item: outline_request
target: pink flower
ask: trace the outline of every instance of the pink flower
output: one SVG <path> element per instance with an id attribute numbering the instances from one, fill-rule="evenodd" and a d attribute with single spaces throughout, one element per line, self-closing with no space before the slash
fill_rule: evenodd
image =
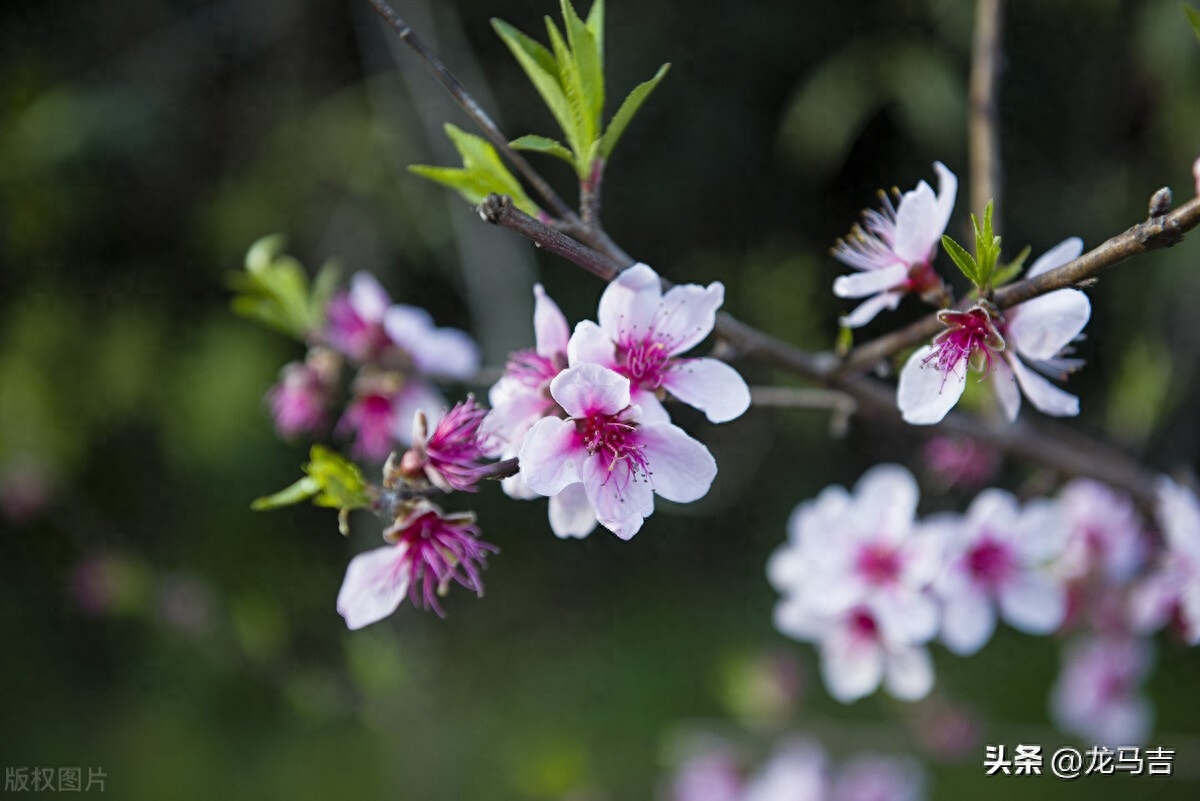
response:
<path id="1" fill-rule="evenodd" d="M 292 362 L 285 366 L 281 372 L 281 381 L 268 392 L 267 398 L 277 429 L 281 436 L 289 438 L 322 430 L 328 423 L 328 409 L 340 369 L 339 357 L 326 348 L 313 348 L 304 363 Z"/>
<path id="2" fill-rule="evenodd" d="M 686 758 L 678 768 L 671 783 L 669 795 L 670 801 L 739 801 L 742 782 L 736 757 L 728 748 L 711 747 Z"/>
<path id="3" fill-rule="evenodd" d="M 862 755 L 851 760 L 842 766 L 833 785 L 829 801 L 918 801 L 924 798 L 924 775 L 919 765 L 910 759 L 868 755 Z"/>
<path id="4" fill-rule="evenodd" d="M 867 472 L 856 485 L 853 496 L 837 485 L 824 490 L 815 501 L 798 506 L 789 523 L 789 542 L 774 554 L 768 566 L 768 577 L 785 596 L 775 609 L 775 627 L 795 639 L 819 644 L 823 677 L 830 694 L 839 701 L 850 702 L 874 692 L 882 681 L 892 695 L 910 701 L 927 695 L 933 684 L 933 667 L 924 644 L 934 637 L 938 629 L 938 608 L 928 590 L 940 566 L 940 545 L 913 524 L 919 494 L 916 482 L 908 471 L 897 465 L 881 465 Z"/>
<path id="5" fill-rule="evenodd" d="M 1011 626 L 1031 634 L 1050 634 L 1062 624 L 1066 611 L 1065 586 L 1049 572 L 1049 562 L 1062 552 L 1065 528 L 1059 504 L 1045 500 L 1033 500 L 1022 509 L 1012 494 L 990 488 L 977 496 L 965 515 L 933 520 L 926 524 L 948 543 L 948 561 L 933 586 L 942 603 L 942 640 L 952 652 L 962 655 L 974 654 L 991 638 L 996 622 L 997 610 Z"/>
<path id="6" fill-rule="evenodd" d="M 1177 625 L 1185 641 L 1191 645 L 1200 644 L 1200 501 L 1192 491 L 1163 477 L 1158 492 L 1157 519 L 1167 546 L 1153 572 L 1135 587 L 1131 600 L 1131 614 L 1135 628 L 1141 633 L 1149 633 L 1172 621 Z"/>
<path id="7" fill-rule="evenodd" d="M 945 310 L 938 312 L 938 318 L 946 327 L 930 344 L 917 349 L 910 357 L 900 374 L 897 396 L 897 403 L 905 422 L 916 425 L 934 424 L 941 421 L 963 394 L 969 370 L 990 371 L 998 362 L 998 354 L 1005 349 L 1005 342 L 999 331 L 1000 315 L 989 305 L 978 304 L 965 311 Z"/>
<path id="8" fill-rule="evenodd" d="M 930 476 L 943 488 L 979 489 L 987 483 L 1000 467 L 1001 458 L 996 451 L 973 439 L 958 439 L 938 435 L 928 440 L 920 453 Z"/>
<path id="9" fill-rule="evenodd" d="M 550 395 L 550 382 L 567 367 L 567 352 L 570 330 L 566 317 L 538 283 L 534 288 L 535 298 L 534 323 L 535 349 L 520 351 L 511 355 L 504 374 L 488 393 L 492 409 L 481 425 L 486 455 L 502 460 L 517 456 L 530 429 L 541 419 L 548 416 L 565 417 L 566 413 Z M 594 530 L 597 520 L 581 484 L 572 484 L 549 499 L 549 523 L 557 537 L 585 537 Z M 519 474 L 501 481 L 504 493 L 520 500 L 538 497 Z"/>
<path id="10" fill-rule="evenodd" d="M 377 360 L 381 353 L 392 343 L 383 326 L 384 317 L 391 304 L 389 295 L 371 274 L 360 271 L 353 276 L 350 291 L 335 295 L 331 300 L 327 310 L 327 327 L 326 336 L 331 345 L 353 359 L 364 362 Z"/>
<path id="11" fill-rule="evenodd" d="M 496 547 L 481 540 L 472 514 L 444 514 L 435 505 L 424 503 L 395 523 L 385 535 L 393 544 L 362 553 L 352 559 L 337 599 L 337 610 L 351 630 L 358 629 L 391 615 L 407 595 L 413 604 L 433 609 L 439 616 L 445 616 L 437 597 L 444 594 L 452 581 L 474 591 L 482 598 L 483 588 L 480 571 L 485 566 L 487 554 L 498 552 Z"/>
<path id="12" fill-rule="evenodd" d="M 718 360 L 706 358 L 676 358 L 701 342 L 713 330 L 717 311 L 724 299 L 724 286 L 717 281 L 706 287 L 691 284 L 676 286 L 663 295 L 660 277 L 646 264 L 638 264 L 626 270 L 605 289 L 599 304 L 599 325 L 588 320 L 578 324 L 567 348 L 571 366 L 588 363 L 605 366 L 630 380 L 632 402 L 641 407 L 645 422 L 665 422 L 670 419 L 660 400 L 666 392 L 705 413 L 710 421 L 720 423 L 735 419 L 745 412 L 751 402 L 748 387 L 735 369 Z"/>
<path id="13" fill-rule="evenodd" d="M 483 457 L 479 434 L 480 424 L 489 411 L 477 404 L 470 395 L 465 402 L 458 403 L 439 421 L 432 434 L 428 435 L 428 422 L 424 413 L 418 410 L 414 422 L 413 445 L 401 458 L 399 469 L 402 474 L 409 477 L 423 477 L 435 486 L 447 492 L 454 491 L 474 492 L 483 466 Z"/>
<path id="14" fill-rule="evenodd" d="M 1058 496 L 1068 529 L 1064 552 L 1056 563 L 1056 572 L 1066 581 L 1075 582 L 1093 579 L 1106 584 L 1119 584 L 1130 580 L 1141 568 L 1145 560 L 1145 545 L 1141 535 L 1142 522 L 1129 497 L 1118 493 L 1102 483 L 1090 479 L 1078 478 L 1067 483 Z"/>
<path id="15" fill-rule="evenodd" d="M 1142 744 L 1149 734 L 1153 714 L 1151 705 L 1138 690 L 1148 675 L 1152 661 L 1152 646 L 1148 641 L 1126 636 L 1092 638 L 1074 643 L 1065 651 L 1063 669 L 1051 693 L 1051 714 L 1058 728 L 1088 741 L 1113 747 Z"/>
<path id="16" fill-rule="evenodd" d="M 355 455 L 365 459 L 378 460 L 386 458 L 393 448 L 397 418 L 395 410 L 395 394 L 379 391 L 370 391 L 356 396 L 347 407 L 335 431 L 342 437 L 352 433 L 356 436 L 351 448 Z"/>
<path id="17" fill-rule="evenodd" d="M 1079 338 L 1090 317 L 1090 301 L 1083 292 L 1073 289 L 1060 289 L 1022 303 L 1005 311 L 1000 331 L 1007 345 L 1001 362 L 997 365 L 993 383 L 1005 414 L 1011 420 L 1016 420 L 1023 393 L 1040 412 L 1055 416 L 1076 416 L 1079 412 L 1079 399 L 1058 388 L 1040 374 L 1053 376 L 1061 380 L 1081 365 L 1081 361 L 1063 356 L 1072 342 Z M 1035 261 L 1024 277 L 1031 278 L 1072 261 L 1082 253 L 1083 241 L 1073 236 L 1062 242 Z"/>
<path id="18" fill-rule="evenodd" d="M 802 738 L 793 738 L 780 744 L 771 757 L 748 782 L 739 801 L 824 801 L 828 796 L 829 784 L 827 758 L 823 749 L 815 742 Z"/>
<path id="19" fill-rule="evenodd" d="M 931 266 L 955 203 L 958 178 L 939 162 L 933 166 L 939 177 L 938 196 L 924 180 L 900 198 L 894 207 L 887 194 L 882 194 L 883 206 L 881 211 L 865 210 L 863 227 L 856 225 L 847 239 L 838 241 L 832 252 L 836 259 L 860 272 L 836 278 L 833 288 L 839 298 L 868 298 L 840 321 L 843 326 L 854 328 L 866 325 L 883 309 L 895 309 L 904 294 L 910 292 L 923 293 L 940 288 L 943 283 Z"/>
<path id="20" fill-rule="evenodd" d="M 519 453 L 522 477 L 533 491 L 552 497 L 579 482 L 599 522 L 622 539 L 630 539 L 653 510 L 655 493 L 674 502 L 692 502 L 706 494 L 716 474 L 716 463 L 706 448 L 670 423 L 642 423 L 640 408 L 630 405 L 630 380 L 596 364 L 585 364 L 565 370 L 550 383 L 550 394 L 569 416 L 568 420 L 547 416 L 531 428 Z"/>

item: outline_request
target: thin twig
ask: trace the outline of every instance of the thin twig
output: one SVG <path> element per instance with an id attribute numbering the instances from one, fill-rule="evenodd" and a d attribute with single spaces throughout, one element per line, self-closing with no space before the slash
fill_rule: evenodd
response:
<path id="1" fill-rule="evenodd" d="M 1059 289 L 1078 286 L 1085 283 L 1103 271 L 1133 256 L 1178 243 L 1185 233 L 1200 224 L 1200 198 L 1194 198 L 1167 215 L 1147 220 L 1108 240 L 1073 261 L 1035 277 L 1018 281 L 995 290 L 992 300 L 1000 308 L 1007 308 Z M 839 372 L 844 375 L 863 373 L 895 354 L 923 343 L 939 332 L 943 327 L 934 313 L 905 327 L 889 333 L 856 348 L 847 355 Z M 972 301 L 966 300 L 959 304 L 960 309 L 968 307 Z"/>
<path id="2" fill-rule="evenodd" d="M 1001 170 L 997 100 L 998 76 L 1001 58 L 1000 41 L 1003 11 L 1003 0 L 977 0 L 969 92 L 969 112 L 970 192 L 971 210 L 981 217 L 989 201 L 993 202 L 993 225 L 999 231 L 1001 197 Z"/>

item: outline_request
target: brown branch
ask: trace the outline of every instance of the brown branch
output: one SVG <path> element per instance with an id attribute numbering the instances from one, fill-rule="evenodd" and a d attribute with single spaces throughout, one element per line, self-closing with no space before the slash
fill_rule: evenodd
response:
<path id="1" fill-rule="evenodd" d="M 1059 289 L 1083 285 L 1105 270 L 1133 256 L 1178 243 L 1185 233 L 1200 224 L 1200 198 L 1194 198 L 1168 214 L 1149 219 L 1108 240 L 1073 261 L 1035 277 L 1014 282 L 995 290 L 992 300 L 999 308 L 1006 308 Z M 923 343 L 939 332 L 942 327 L 935 313 L 856 348 L 847 355 L 839 371 L 843 375 L 863 373 L 895 354 Z M 960 308 L 968 307 L 972 301 L 966 300 L 959 304 Z"/>
<path id="2" fill-rule="evenodd" d="M 993 202 L 994 227 L 999 230 L 1001 195 L 1001 168 L 999 147 L 997 95 L 998 75 L 1001 57 L 1000 44 L 1003 10 L 1003 0 L 977 0 L 970 79 L 968 116 L 970 167 L 970 209 L 981 217 L 989 201 Z"/>

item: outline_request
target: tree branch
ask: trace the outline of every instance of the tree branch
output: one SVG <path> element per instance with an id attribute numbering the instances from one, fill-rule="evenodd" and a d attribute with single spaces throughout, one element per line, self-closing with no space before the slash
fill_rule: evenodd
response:
<path id="1" fill-rule="evenodd" d="M 999 229 L 1001 198 L 1001 166 L 999 149 L 997 96 L 998 76 L 1001 56 L 1000 43 L 1003 9 L 1003 0 L 977 0 L 970 79 L 968 120 L 970 164 L 970 209 L 981 218 L 989 201 L 993 202 L 993 218 L 995 227 Z"/>

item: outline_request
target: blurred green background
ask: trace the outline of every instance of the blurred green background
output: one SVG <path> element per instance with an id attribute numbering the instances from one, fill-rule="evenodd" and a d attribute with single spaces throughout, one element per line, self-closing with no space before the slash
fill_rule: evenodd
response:
<path id="1" fill-rule="evenodd" d="M 452 593 L 446 621 L 410 608 L 363 632 L 347 633 L 333 603 L 348 558 L 378 541 L 377 524 L 364 515 L 347 543 L 325 509 L 252 514 L 248 501 L 293 481 L 308 447 L 276 440 L 261 396 L 301 348 L 230 313 L 225 278 L 257 237 L 279 231 L 311 267 L 330 257 L 377 274 L 398 300 L 429 307 L 438 321 L 474 330 L 491 365 L 530 340 L 531 281 L 542 279 L 573 322 L 592 315 L 602 286 L 581 272 L 479 223 L 459 198 L 404 171 L 408 163 L 454 163 L 440 123 L 470 124 L 410 56 L 395 49 L 364 3 L 329 0 L 110 0 L 104 3 L 8 0 L 0 10 L 0 763 L 9 766 L 102 766 L 109 796 L 125 799 L 653 799 L 679 731 L 710 725 L 762 746 L 773 726 L 813 731 L 840 754 L 865 748 L 918 755 L 923 715 L 878 698 L 842 709 L 820 690 L 812 651 L 773 632 L 764 566 L 794 505 L 884 459 L 916 466 L 915 438 L 862 421 L 834 440 L 824 413 L 756 411 L 721 429 L 683 413 L 681 420 L 716 452 L 722 475 L 703 503 L 657 513 L 630 544 L 599 532 L 581 543 L 553 538 L 541 503 L 510 503 L 493 487 L 471 501 L 489 538 L 503 549 L 486 572 L 487 598 Z M 607 12 L 610 96 L 619 96 L 668 60 L 675 66 L 622 141 L 606 175 L 605 221 L 622 246 L 675 280 L 724 280 L 731 312 L 806 347 L 829 348 L 843 304 L 828 291 L 840 268 L 826 253 L 880 187 L 911 187 L 941 159 L 965 180 L 952 231 L 966 218 L 965 87 L 973 4 L 964 0 L 611 3 Z M 1200 48 L 1175 0 L 1052 0 L 1010 4 L 1000 105 L 1006 173 L 1002 228 L 1013 253 L 1028 242 L 1036 254 L 1075 233 L 1092 246 L 1143 218 L 1150 192 L 1166 183 L 1188 198 L 1200 142 Z M 1195 464 L 1200 445 L 1199 245 L 1191 241 L 1112 271 L 1096 287 L 1084 372 L 1071 380 L 1084 399 L 1080 429 L 1108 434 L 1161 470 Z M 1159 711 L 1155 742 L 1178 749 L 1178 778 L 997 779 L 983 777 L 981 745 L 957 760 L 931 763 L 934 799 L 1010 797 L 1016 780 L 1026 798 L 1194 798 L 1200 773 L 1200 655 L 1164 640 L 1150 690 Z M 514 135 L 557 132 L 487 20 L 496 15 L 538 35 L 552 2 L 409 0 L 395 4 Z M 963 661 L 936 649 L 940 691 L 982 717 L 986 742 L 1067 743 L 1044 722 L 1059 644 L 1004 632 L 978 657 Z M 753 666 L 778 658 L 796 661 L 803 699 L 754 711 Z M 1000 481 L 1016 488 L 1037 476 L 1013 463 Z M 964 508 L 966 496 L 928 497 L 925 509 Z M 569 197 L 569 170 L 553 161 L 544 170 Z M 788 380 L 747 364 L 752 384 Z M 907 304 L 871 331 L 917 316 Z"/>

